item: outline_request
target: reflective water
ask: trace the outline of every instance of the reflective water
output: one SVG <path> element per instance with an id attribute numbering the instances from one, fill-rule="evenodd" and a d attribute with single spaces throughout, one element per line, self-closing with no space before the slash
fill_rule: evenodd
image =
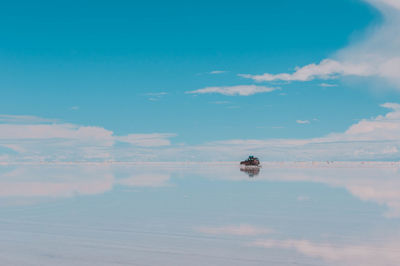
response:
<path id="1" fill-rule="evenodd" d="M 244 171 L 234 163 L 214 164 L 42 164 L 0 165 L 0 265 L 400 265 L 400 178 L 399 163 L 266 163 L 258 173 Z"/>

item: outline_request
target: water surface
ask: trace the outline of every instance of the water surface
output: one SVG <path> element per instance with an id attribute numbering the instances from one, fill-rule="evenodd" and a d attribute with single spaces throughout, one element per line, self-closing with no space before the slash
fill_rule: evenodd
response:
<path id="1" fill-rule="evenodd" d="M 265 163 L 259 173 L 242 171 L 235 163 L 196 164 L 192 163 L 115 164 L 5 164 L 0 166 L 0 265 L 400 265 L 400 180 L 399 163 Z"/>

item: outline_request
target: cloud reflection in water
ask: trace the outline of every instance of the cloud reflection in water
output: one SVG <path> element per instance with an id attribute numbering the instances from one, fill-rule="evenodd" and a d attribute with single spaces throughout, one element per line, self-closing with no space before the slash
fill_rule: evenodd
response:
<path id="1" fill-rule="evenodd" d="M 286 265 L 295 261 L 299 264 L 373 265 L 379 262 L 391 265 L 400 263 L 398 252 L 400 244 L 396 239 L 400 232 L 400 175 L 398 163 L 265 163 L 255 179 L 249 180 L 236 163 L 206 164 L 199 163 L 117 164 L 100 164 L 28 164 L 0 166 L 1 234 L 5 244 L 0 245 L 2 258 L 15 259 L 9 254 L 23 253 L 34 262 L 41 258 L 42 265 L 67 264 L 73 260 L 44 258 L 38 255 L 45 251 L 55 258 L 69 258 L 78 256 L 83 249 L 91 264 L 106 265 L 119 263 L 128 264 L 139 258 L 139 262 L 152 265 L 156 264 L 173 265 L 177 262 L 228 265 L 258 265 L 263 264 Z M 42 198 L 63 203 L 52 205 L 44 204 Z M 24 206 L 4 205 L 13 201 L 28 203 Z M 55 237 L 60 248 L 54 249 Z M 84 195 L 77 202 L 71 199 Z M 73 265 L 80 265 L 79 261 L 74 260 Z M 38 239 L 31 237 L 34 231 Z"/>

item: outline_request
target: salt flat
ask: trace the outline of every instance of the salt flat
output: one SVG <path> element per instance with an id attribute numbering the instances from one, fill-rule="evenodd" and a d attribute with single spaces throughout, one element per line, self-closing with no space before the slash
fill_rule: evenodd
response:
<path id="1" fill-rule="evenodd" d="M 0 263 L 5 265 L 229 265 L 397 265 L 400 261 L 400 242 L 398 237 L 400 226 L 400 179 L 399 164 L 394 162 L 282 162 L 264 163 L 259 174 L 250 176 L 234 162 L 220 163 L 114 163 L 52 163 L 9 164 L 0 166 L 0 240 Z"/>

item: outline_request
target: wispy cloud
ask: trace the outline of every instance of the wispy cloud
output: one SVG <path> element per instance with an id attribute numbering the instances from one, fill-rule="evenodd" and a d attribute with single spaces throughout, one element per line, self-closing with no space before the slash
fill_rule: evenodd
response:
<path id="1" fill-rule="evenodd" d="M 301 124 L 310 124 L 310 121 L 308 120 L 296 120 L 296 123 Z"/>
<path id="2" fill-rule="evenodd" d="M 213 70 L 215 71 L 211 71 L 210 74 L 223 74 L 228 72 L 229 71 L 219 70 Z"/>
<path id="3" fill-rule="evenodd" d="M 167 92 L 150 92 L 152 93 L 147 93 L 144 95 L 149 96 L 148 100 L 151 101 L 157 101 L 161 100 L 164 96 L 168 94 Z"/>
<path id="4" fill-rule="evenodd" d="M 278 89 L 278 88 L 267 87 L 263 86 L 249 85 L 239 85 L 237 86 L 230 86 L 212 87 L 208 87 L 201 89 L 186 92 L 186 93 L 193 94 L 203 94 L 216 93 L 225 95 L 230 96 L 240 95 L 241 96 L 247 96 L 259 93 L 262 93 L 271 92 Z"/>
<path id="5" fill-rule="evenodd" d="M 368 31 L 365 38 L 359 41 L 351 43 L 349 46 L 339 51 L 331 57 L 324 59 L 318 63 L 313 63 L 300 67 L 296 67 L 295 71 L 291 73 L 277 73 L 279 74 L 266 73 L 258 75 L 248 74 L 240 74 L 241 77 L 248 78 L 259 82 L 278 81 L 308 81 L 316 79 L 331 79 L 344 76 L 373 77 L 383 78 L 396 86 L 400 89 L 400 12 L 399 1 L 395 0 L 365 0 L 375 7 L 380 10 L 385 18 L 382 25 L 376 26 Z"/>
<path id="6" fill-rule="evenodd" d="M 326 83 L 322 83 L 318 85 L 321 87 L 327 87 L 325 88 L 331 87 L 335 87 L 339 86 L 336 84 Z"/>
<path id="7" fill-rule="evenodd" d="M 259 227 L 254 226 L 245 224 L 240 224 L 242 225 L 233 225 L 218 227 L 198 227 L 194 229 L 197 231 L 205 234 L 216 235 L 224 235 L 245 236 L 258 236 L 268 234 L 269 234 L 274 231 L 272 230 L 267 228 Z"/>
<path id="8" fill-rule="evenodd" d="M 169 94 L 166 92 L 154 92 L 152 93 L 146 93 L 147 96 L 152 96 L 159 97 Z"/>
<path id="9" fill-rule="evenodd" d="M 25 115 L 14 115 L 0 114 L 0 123 L 20 124 L 29 123 L 33 124 L 40 123 L 54 123 L 58 121 L 57 119 L 51 119 L 43 118 L 35 116 Z"/>

